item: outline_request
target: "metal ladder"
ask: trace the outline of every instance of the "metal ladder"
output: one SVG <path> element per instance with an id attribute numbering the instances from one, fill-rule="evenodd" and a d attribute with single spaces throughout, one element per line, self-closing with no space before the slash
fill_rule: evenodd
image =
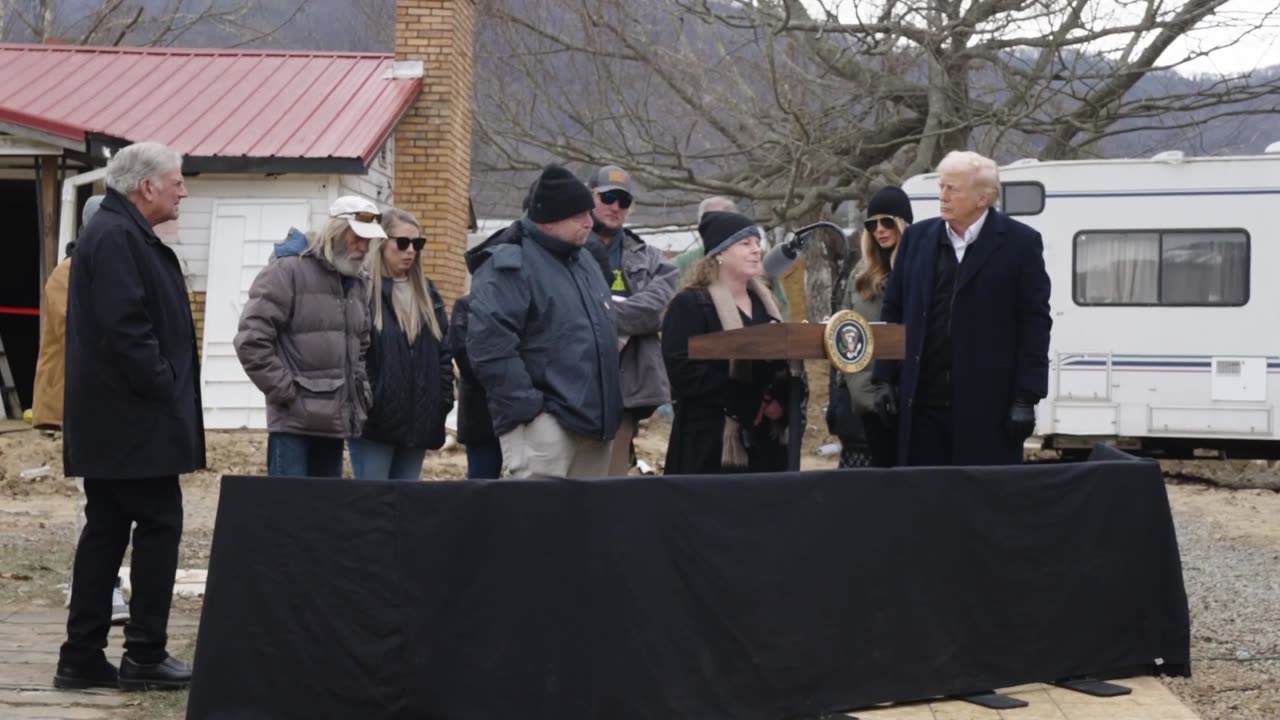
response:
<path id="1" fill-rule="evenodd" d="M 23 411 L 2 338 L 0 338 L 0 398 L 3 402 L 6 418 L 22 420 Z"/>

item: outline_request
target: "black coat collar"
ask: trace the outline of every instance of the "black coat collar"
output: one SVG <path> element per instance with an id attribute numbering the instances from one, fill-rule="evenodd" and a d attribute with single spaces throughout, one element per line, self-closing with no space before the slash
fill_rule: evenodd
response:
<path id="1" fill-rule="evenodd" d="M 124 216 L 131 220 L 144 235 L 147 242 L 158 244 L 162 243 L 150 224 L 130 199 L 113 189 L 108 188 L 102 203 L 102 208 Z"/>

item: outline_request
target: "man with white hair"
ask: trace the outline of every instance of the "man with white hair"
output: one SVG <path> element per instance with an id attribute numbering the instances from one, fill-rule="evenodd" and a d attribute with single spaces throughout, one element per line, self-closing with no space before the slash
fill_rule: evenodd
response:
<path id="1" fill-rule="evenodd" d="M 911 224 L 902 236 L 898 258 L 886 288 L 881 320 L 906 325 L 906 351 L 904 361 L 877 361 L 873 377 L 877 408 L 884 417 L 899 413 L 899 462 L 905 465 L 988 465 L 1021 463 L 1023 442 L 1034 432 L 1036 403 L 1047 395 L 1050 283 L 1045 267 L 1040 233 L 995 209 L 1001 190 L 996 162 L 975 153 L 955 151 L 938 164 L 941 216 Z"/>
<path id="2" fill-rule="evenodd" d="M 76 550 L 66 641 L 62 646 L 53 685 L 60 688 L 117 687 L 128 690 L 186 687 L 190 679 L 191 667 L 167 654 L 167 630 L 183 520 L 179 475 L 205 467 L 205 447 L 199 385 L 200 369 L 187 287 L 178 256 L 156 236 L 153 226 L 178 218 L 180 200 L 187 196 L 179 153 L 159 143 L 137 143 L 120 150 L 106 165 L 107 191 L 100 208 L 79 234 L 69 281 L 66 335 L 66 368 L 64 428 L 64 470 L 67 477 L 84 477 L 86 523 Z M 133 526 L 132 593 L 121 666 L 118 671 L 105 657 L 115 582 Z"/>
<path id="3" fill-rule="evenodd" d="M 61 430 L 65 387 L 66 327 L 67 300 L 71 263 L 75 242 L 71 241 L 66 246 L 65 257 L 50 274 L 45 286 L 45 303 L 42 309 L 41 338 L 34 387 L 33 412 L 33 427 L 44 430 Z M 118 575 L 112 597 L 112 624 L 123 624 L 128 618 L 128 609 L 122 593 L 122 579 Z M 104 195 L 92 195 L 86 202 L 81 212 L 81 228 L 86 226 L 99 209 Z M 79 491 L 79 499 L 75 537 L 79 538 L 83 525 L 86 500 L 82 478 L 76 478 Z M 70 607 L 71 587 L 69 583 L 66 598 L 66 608 Z"/>
<path id="4" fill-rule="evenodd" d="M 365 360 L 370 341 L 371 323 L 361 268 L 371 238 L 386 238 L 378 208 L 373 202 L 359 196 L 342 196 L 330 206 L 330 219 L 319 231 L 307 234 L 292 228 L 283 242 L 276 244 L 272 257 L 252 283 L 233 343 L 246 374 L 266 396 L 268 434 L 268 475 L 275 476 L 341 478 L 345 440 L 360 437 L 372 398 Z"/>

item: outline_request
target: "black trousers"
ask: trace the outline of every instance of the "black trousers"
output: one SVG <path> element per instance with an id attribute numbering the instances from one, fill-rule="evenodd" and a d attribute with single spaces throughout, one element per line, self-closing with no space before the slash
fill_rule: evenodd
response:
<path id="1" fill-rule="evenodd" d="M 908 455 L 908 465 L 913 466 L 948 466 L 954 463 L 952 416 L 951 408 L 947 406 L 924 405 L 916 404 L 912 410 Z"/>
<path id="2" fill-rule="evenodd" d="M 878 413 L 862 413 L 862 420 L 872 467 L 883 468 L 890 468 L 896 466 L 898 462 L 898 429 L 896 423 L 891 427 L 887 427 L 881 419 Z"/>
<path id="3" fill-rule="evenodd" d="M 131 580 L 130 617 L 125 629 L 125 654 L 140 665 L 159 662 L 166 657 L 167 631 L 183 523 L 182 494 L 177 476 L 138 479 L 84 479 L 86 523 L 76 548 L 66 640 L 61 649 L 61 661 L 75 665 L 102 655 L 107 643 L 111 618 L 113 589 L 134 523 Z"/>

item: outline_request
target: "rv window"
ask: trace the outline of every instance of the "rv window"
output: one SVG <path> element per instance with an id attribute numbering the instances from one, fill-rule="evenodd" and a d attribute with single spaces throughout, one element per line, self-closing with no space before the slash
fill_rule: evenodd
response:
<path id="1" fill-rule="evenodd" d="M 1008 215 L 1035 215 L 1043 211 L 1045 203 L 1045 188 L 1040 182 L 1009 182 L 1002 184 L 1001 210 Z"/>
<path id="2" fill-rule="evenodd" d="M 1074 245 L 1074 301 L 1080 305 L 1238 306 L 1247 303 L 1249 294 L 1249 235 L 1241 230 L 1173 230 L 1169 231 L 1094 231 L 1076 234 Z"/>

